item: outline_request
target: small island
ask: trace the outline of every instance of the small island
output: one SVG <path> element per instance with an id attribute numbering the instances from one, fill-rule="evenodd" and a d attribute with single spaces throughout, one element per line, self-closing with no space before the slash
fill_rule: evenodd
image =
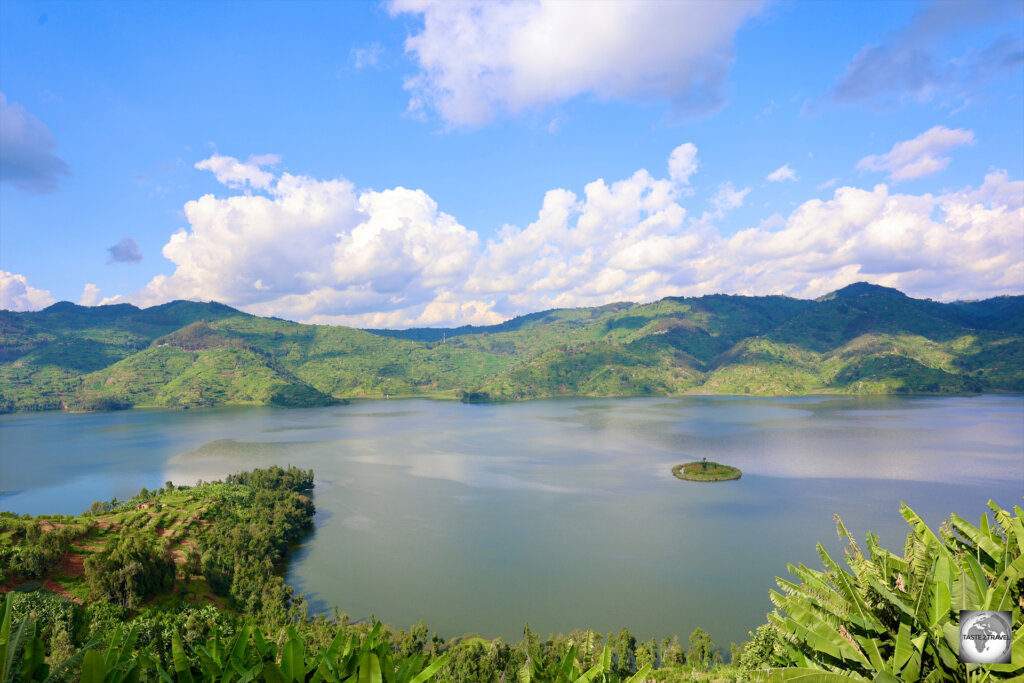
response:
<path id="1" fill-rule="evenodd" d="M 682 480 L 695 481 L 726 481 L 738 479 L 743 475 L 738 468 L 713 462 L 703 458 L 702 460 L 676 465 L 672 470 L 674 476 Z"/>

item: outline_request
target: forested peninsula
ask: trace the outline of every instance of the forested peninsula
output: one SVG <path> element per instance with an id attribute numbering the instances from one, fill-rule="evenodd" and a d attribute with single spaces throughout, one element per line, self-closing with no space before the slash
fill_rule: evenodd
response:
<path id="1" fill-rule="evenodd" d="M 84 308 L 64 301 L 37 312 L 0 312 L 0 412 L 51 410 L 89 411 L 141 407 L 187 408 L 235 404 L 291 406 L 327 405 L 349 399 L 417 396 L 475 401 L 501 401 L 563 396 L 620 396 L 707 393 L 765 396 L 835 393 L 858 394 L 1000 392 L 1024 392 L 1024 296 L 1005 296 L 981 301 L 942 303 L 909 297 L 894 289 L 859 282 L 812 301 L 772 295 L 760 297 L 714 295 L 690 298 L 669 297 L 649 304 L 617 303 L 593 308 L 557 309 L 521 316 L 496 326 L 396 330 L 370 330 L 302 324 L 250 315 L 221 304 L 177 301 L 144 309 L 125 304 Z"/>
<path id="2" fill-rule="evenodd" d="M 699 627 L 682 643 L 677 634 L 640 642 L 626 629 L 604 635 L 589 628 L 543 638 L 527 626 L 518 645 L 469 635 L 444 640 L 422 623 L 401 631 L 371 619 L 353 623 L 343 614 L 309 616 L 305 603 L 278 575 L 289 548 L 312 528 L 314 472 L 273 467 L 234 474 L 219 482 L 144 490 L 130 500 L 96 502 L 80 516 L 21 516 L 0 512 L 0 587 L 6 595 L 0 607 L 0 681 L 341 681 L 413 683 L 496 683 L 513 680 L 541 683 L 624 683 L 757 680 L 969 681 L 974 674 L 957 661 L 956 637 L 960 607 L 1011 610 L 1024 598 L 1022 509 L 1005 510 L 992 503 L 977 526 L 953 514 L 936 534 L 907 506 L 900 510 L 910 529 L 902 553 L 883 549 L 871 533 L 862 547 L 839 520 L 836 527 L 846 546 L 844 567 L 818 545 L 824 570 L 792 565 L 771 599 L 775 607 L 762 625 L 751 624 L 750 639 L 724 651 Z M 1017 680 L 1024 660 L 1024 629 L 1017 620 L 1012 645 L 1012 664 L 985 665 L 986 680 Z"/>

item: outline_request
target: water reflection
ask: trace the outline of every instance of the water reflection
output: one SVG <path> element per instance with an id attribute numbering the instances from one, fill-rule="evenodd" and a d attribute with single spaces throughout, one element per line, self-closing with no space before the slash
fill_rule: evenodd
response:
<path id="1" fill-rule="evenodd" d="M 357 618 L 375 614 L 401 627 L 423 620 L 446 637 L 470 631 L 517 640 L 525 621 L 541 633 L 589 626 L 605 633 L 627 625 L 640 637 L 686 634 L 700 624 L 721 644 L 741 640 L 770 610 L 767 593 L 788 562 L 817 564 L 815 541 L 836 545 L 832 517 L 837 512 L 859 536 L 871 529 L 891 548 L 901 548 L 905 527 L 897 509 L 904 500 L 934 524 L 953 511 L 975 521 L 990 497 L 1007 506 L 1019 502 L 1024 472 L 1024 398 L 1013 396 L 929 398 L 806 397 L 779 399 L 701 397 L 597 400 L 579 399 L 482 406 L 430 401 L 363 402 L 311 410 L 225 409 L 184 413 L 141 411 L 95 415 L 0 416 L 0 507 L 23 512 L 78 513 L 96 499 L 131 496 L 141 488 L 214 479 L 240 469 L 277 464 L 313 467 L 317 474 L 317 531 L 294 555 L 287 579 L 325 610 L 335 605 Z M 743 479 L 723 484 L 682 483 L 671 476 L 671 465 L 704 456 L 743 468 Z"/>

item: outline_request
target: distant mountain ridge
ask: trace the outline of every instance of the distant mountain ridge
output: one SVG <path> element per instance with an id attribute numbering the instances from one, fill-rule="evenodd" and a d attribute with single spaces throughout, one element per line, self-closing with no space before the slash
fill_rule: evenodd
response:
<path id="1" fill-rule="evenodd" d="M 858 282 L 811 301 L 778 296 L 715 295 L 667 298 L 647 304 L 615 303 L 593 308 L 555 309 L 523 315 L 497 325 L 399 330 L 371 330 L 302 324 L 250 315 L 222 304 L 177 301 L 144 309 L 125 304 L 89 308 L 62 301 L 38 312 L 0 312 L 0 412 L 40 410 L 98 410 L 142 406 L 186 408 L 230 404 L 320 406 L 350 398 L 416 396 L 484 401 L 567 396 L 677 395 L 687 393 L 790 395 L 813 393 L 944 393 L 1024 390 L 1024 296 L 1004 296 L 982 301 L 945 303 L 912 298 L 892 288 Z"/>

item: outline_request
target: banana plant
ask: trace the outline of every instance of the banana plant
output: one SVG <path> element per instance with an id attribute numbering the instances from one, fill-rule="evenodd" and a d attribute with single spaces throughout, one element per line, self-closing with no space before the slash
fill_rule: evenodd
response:
<path id="1" fill-rule="evenodd" d="M 360 646 L 355 635 L 344 636 L 340 631 L 329 647 L 307 661 L 305 673 L 313 672 L 312 683 L 326 682 L 331 683 L 424 683 L 432 679 L 447 661 L 448 656 L 444 655 L 425 667 L 422 655 L 412 656 L 400 666 L 396 666 L 388 643 L 376 641 L 382 629 L 382 623 L 377 622 Z M 288 678 L 272 679 L 268 677 L 268 682 L 306 680 L 303 678 Z M 302 647 L 295 634 L 288 642 L 295 642 Z M 297 674 L 298 670 L 293 665 L 292 674 Z"/>
<path id="2" fill-rule="evenodd" d="M 49 673 L 45 660 L 45 647 L 41 638 L 37 636 L 36 624 L 30 617 L 22 618 L 12 633 L 13 605 L 13 593 L 8 593 L 4 602 L 4 611 L 0 629 L 0 681 L 6 683 L 17 680 L 43 680 L 48 677 Z"/>
<path id="3" fill-rule="evenodd" d="M 86 683 L 138 683 L 143 671 L 154 671 L 159 669 L 158 662 L 147 650 L 136 651 L 135 646 L 138 636 L 138 629 L 133 625 L 126 633 L 120 626 L 116 629 L 105 651 L 91 649 L 84 654 L 81 666 L 81 682 Z"/>
<path id="4" fill-rule="evenodd" d="M 857 680 L 924 682 L 953 681 L 974 682 L 1012 678 L 1024 673 L 1024 634 L 1018 610 L 1010 664 L 978 666 L 958 663 L 960 609 L 1016 610 L 1024 575 L 1024 533 L 1019 505 L 1012 514 L 989 502 L 996 523 L 991 524 L 985 514 L 977 527 L 954 515 L 937 536 L 911 508 L 901 505 L 901 513 L 911 528 L 902 556 L 880 547 L 876 536 L 868 534 L 866 555 L 837 516 L 837 530 L 846 543 L 846 571 L 818 544 L 824 572 L 801 565 L 787 569 L 799 581 L 777 580 L 780 591 L 770 593 L 776 610 L 767 617 L 782 637 L 784 653 L 792 667 L 757 674 L 762 680 L 839 681 Z"/>
<path id="5" fill-rule="evenodd" d="M 213 683 L 247 683 L 256 679 L 263 668 L 263 662 L 251 640 L 252 627 L 244 625 L 230 638 L 225 640 L 218 628 L 214 628 L 205 644 L 194 647 L 193 652 L 198 656 L 203 680 Z"/>
<path id="6" fill-rule="evenodd" d="M 43 681 L 47 683 L 67 680 L 82 664 L 84 659 L 95 643 L 90 642 L 78 652 L 52 671 L 45 661 L 45 644 L 37 634 L 37 627 L 35 621 L 27 616 L 21 619 L 12 635 L 13 621 L 13 593 L 8 593 L 3 602 L 3 609 L 0 618 L 0 682 L 7 683 L 14 681 Z"/>
<path id="7" fill-rule="evenodd" d="M 577 648 L 573 644 L 560 662 L 546 668 L 540 664 L 541 658 L 533 653 L 528 653 L 526 661 L 518 672 L 517 683 L 621 683 L 642 683 L 653 668 L 650 664 L 646 665 L 624 681 L 613 671 L 611 650 L 606 644 L 597 662 L 588 670 L 582 672 L 582 666 L 576 656 Z"/>
<path id="8" fill-rule="evenodd" d="M 329 647 L 317 653 L 309 651 L 294 627 L 285 628 L 285 640 L 280 647 L 266 638 L 260 629 L 243 625 L 233 637 L 225 638 L 216 628 L 205 643 L 191 647 L 192 654 L 199 662 L 199 672 L 194 671 L 179 633 L 172 633 L 171 670 L 165 669 L 158 662 L 155 667 L 163 683 L 193 683 L 198 680 L 219 683 L 249 683 L 256 680 L 271 683 L 425 683 L 433 678 L 447 661 L 446 655 L 424 667 L 422 656 L 413 657 L 396 666 L 388 642 L 377 642 L 383 625 L 378 622 L 360 645 L 355 635 L 346 636 L 340 631 Z"/>

